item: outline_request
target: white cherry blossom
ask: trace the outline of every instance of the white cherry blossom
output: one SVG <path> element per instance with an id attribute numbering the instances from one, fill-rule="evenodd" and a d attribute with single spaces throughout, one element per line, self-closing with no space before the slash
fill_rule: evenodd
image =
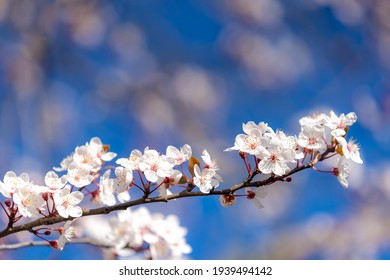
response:
<path id="1" fill-rule="evenodd" d="M 220 170 L 220 164 L 215 160 L 211 159 L 211 157 L 207 150 L 205 149 L 204 149 L 201 156 L 205 164 L 205 168 L 215 171 Z M 223 182 L 223 180 L 221 176 L 216 172 L 215 172 L 214 176 L 219 182 Z"/>
<path id="2" fill-rule="evenodd" d="M 53 167 L 53 170 L 59 172 L 65 171 L 68 170 L 69 165 L 73 162 L 73 154 L 75 153 L 73 153 L 69 155 L 61 161 L 60 166 L 61 167 Z"/>
<path id="3" fill-rule="evenodd" d="M 238 150 L 239 151 L 254 155 L 258 154 L 260 150 L 263 146 L 263 136 L 260 130 L 258 129 L 252 129 L 252 130 L 247 133 L 249 134 L 240 134 L 236 136 L 234 146 L 225 150 L 226 151 Z"/>
<path id="4" fill-rule="evenodd" d="M 63 189 L 59 190 L 55 193 L 53 197 L 56 209 L 59 215 L 65 218 L 68 218 L 69 216 L 74 217 L 80 217 L 82 214 L 82 209 L 78 204 L 83 200 L 84 196 L 80 191 L 70 192 L 71 188 L 68 184 Z"/>
<path id="5" fill-rule="evenodd" d="M 69 169 L 74 162 L 75 163 L 88 167 L 90 172 L 94 172 L 98 171 L 101 167 L 102 163 L 101 159 L 99 159 L 95 151 L 94 151 L 88 146 L 81 146 L 77 147 L 74 154 L 73 155 L 73 162 L 68 167 L 68 171 Z"/>
<path id="6" fill-rule="evenodd" d="M 352 125 L 357 121 L 357 117 L 355 113 L 353 112 L 348 113 L 347 115 L 343 114 L 339 116 L 338 116 L 332 111 L 331 111 L 328 116 L 325 117 L 325 125 L 331 129 L 332 131 L 332 135 L 337 136 L 342 136 L 346 134 L 346 129 Z"/>
<path id="7" fill-rule="evenodd" d="M 97 157 L 103 161 L 110 161 L 116 157 L 117 155 L 116 153 L 110 152 L 109 151 L 108 145 L 104 145 L 99 137 L 93 137 L 90 141 L 88 145 L 90 149 Z"/>
<path id="8" fill-rule="evenodd" d="M 158 182 L 157 180 L 157 185 L 160 185 L 159 189 L 160 195 L 161 196 L 166 196 L 172 194 L 169 189 L 172 186 L 176 186 L 179 182 L 183 175 L 182 174 L 179 170 L 174 170 L 173 174 L 168 177 L 163 178 L 159 178 Z"/>
<path id="9" fill-rule="evenodd" d="M 127 191 L 130 186 L 131 186 L 133 179 L 133 175 L 132 171 L 127 169 L 123 167 L 116 167 L 115 170 L 115 175 L 116 177 L 113 182 L 113 188 L 116 192 L 121 193 Z"/>
<path id="10" fill-rule="evenodd" d="M 191 158 L 192 154 L 192 148 L 187 144 L 184 145 L 184 146 L 180 148 L 180 150 L 173 146 L 168 146 L 166 150 L 166 156 L 174 159 L 175 163 L 175 165 L 180 165 L 187 161 Z"/>
<path id="11" fill-rule="evenodd" d="M 349 169 L 349 167 L 347 161 L 345 157 L 340 157 L 338 161 L 338 167 L 334 169 L 333 173 L 336 175 L 339 182 L 344 188 L 348 188 L 349 184 L 348 179 L 350 174 Z"/>
<path id="12" fill-rule="evenodd" d="M 67 181 L 72 184 L 76 187 L 80 188 L 89 185 L 93 181 L 93 177 L 90 173 L 90 166 L 86 164 L 80 164 L 73 162 L 68 167 Z"/>
<path id="13" fill-rule="evenodd" d="M 30 183 L 29 180 L 29 175 L 26 173 L 21 173 L 18 177 L 13 171 L 9 171 L 4 175 L 3 182 L 0 181 L 0 191 L 3 195 L 4 197 L 11 198 L 11 194 L 15 193 L 16 190 Z"/>
<path id="14" fill-rule="evenodd" d="M 199 166 L 196 164 L 194 167 L 194 172 L 195 176 L 193 179 L 193 183 L 198 187 L 199 187 L 200 191 L 204 193 L 209 193 L 210 191 L 211 190 L 219 185 L 219 181 L 215 178 L 213 178 L 215 175 L 215 171 L 207 168 L 205 168 L 201 171 Z"/>
<path id="15" fill-rule="evenodd" d="M 312 127 L 308 126 L 303 126 L 297 140 L 298 145 L 308 150 L 314 151 L 318 151 L 325 150 L 327 146 L 324 140 L 325 134 L 325 130 L 321 127 L 316 126 Z"/>
<path id="16" fill-rule="evenodd" d="M 164 155 L 160 155 L 156 150 L 145 150 L 144 154 L 139 163 L 139 167 L 142 172 L 144 172 L 146 179 L 151 182 L 157 182 L 161 178 L 170 177 L 173 173 L 173 168 L 175 165 L 175 160 L 172 158 Z"/>
<path id="17" fill-rule="evenodd" d="M 115 191 L 114 186 L 114 179 L 110 179 L 111 170 L 106 170 L 104 174 L 100 178 L 98 196 L 100 202 L 105 205 L 111 206 L 115 204 L 116 203 L 115 194 L 114 196 Z"/>
<path id="18" fill-rule="evenodd" d="M 13 199 L 17 206 L 18 206 L 18 210 L 22 216 L 27 217 L 39 217 L 39 211 L 43 209 L 44 203 L 45 203 L 39 191 L 41 189 L 34 185 L 30 184 L 26 184 L 16 189 L 13 195 Z"/>
<path id="19" fill-rule="evenodd" d="M 58 174 L 53 171 L 49 171 L 45 176 L 44 181 L 49 190 L 49 192 L 54 192 L 58 189 L 60 189 L 64 187 L 67 182 L 67 178 L 66 175 L 59 177 Z"/>
<path id="20" fill-rule="evenodd" d="M 261 160 L 258 165 L 259 170 L 263 173 L 266 174 L 274 173 L 276 175 L 281 176 L 289 172 L 291 168 L 286 164 L 293 161 L 295 157 L 295 153 L 292 153 L 291 150 L 282 149 L 276 146 L 277 147 L 270 147 L 267 149 L 263 148 L 257 156 Z"/>
<path id="21" fill-rule="evenodd" d="M 131 152 L 129 157 L 127 158 L 118 158 L 120 159 L 116 160 L 116 163 L 129 170 L 131 170 L 135 171 L 139 170 L 139 162 L 143 155 L 142 156 L 142 152 L 136 149 Z"/>
<path id="22" fill-rule="evenodd" d="M 350 159 L 355 162 L 359 164 L 362 164 L 363 162 L 360 156 L 360 152 L 359 151 L 360 149 L 355 140 L 351 138 L 347 143 L 346 139 L 343 137 L 337 137 L 336 139 L 341 146 L 342 147 L 343 155 L 344 155 L 346 159 Z"/>
<path id="23" fill-rule="evenodd" d="M 299 121 L 299 122 L 302 127 L 304 126 L 313 127 L 317 127 L 319 128 L 323 126 L 326 118 L 326 115 L 323 113 L 315 113 L 317 114 L 312 114 L 301 118 Z"/>

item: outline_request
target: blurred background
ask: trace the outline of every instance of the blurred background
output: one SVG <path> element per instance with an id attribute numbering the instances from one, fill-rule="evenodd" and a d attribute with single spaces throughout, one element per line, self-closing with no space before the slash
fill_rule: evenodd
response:
<path id="1" fill-rule="evenodd" d="M 299 118 L 313 112 L 334 110 L 337 114 L 355 111 L 359 119 L 349 132 L 360 144 L 364 166 L 351 166 L 350 188 L 346 191 L 338 183 L 336 177 L 308 170 L 294 175 L 292 183 L 271 185 L 263 202 L 266 208 L 259 210 L 249 201 L 240 199 L 234 207 L 222 208 L 217 197 L 183 199 L 162 205 L 147 205 L 151 211 L 179 215 L 182 225 L 188 228 L 187 242 L 193 247 L 190 259 L 390 259 L 390 129 L 390 2 L 385 0 L 302 0 L 294 1 L 272 0 L 164 0 L 123 1 L 119 0 L 51 0 L 0 0 L 0 159 L 0 179 L 9 170 L 29 173 L 36 183 L 41 183 L 45 174 L 76 147 L 97 136 L 121 157 L 126 157 L 135 148 L 143 150 L 146 146 L 164 152 L 167 145 L 181 146 L 188 143 L 196 156 L 205 148 L 221 163 L 225 187 L 240 182 L 245 178 L 245 168 L 237 154 L 222 152 L 232 145 L 244 121 L 263 121 L 290 134 L 299 134 Z M 98 259 L 103 257 L 99 249 L 88 246 L 69 245 L 61 252 L 46 248 L 27 248 L 0 254 L 5 259 Z M 24 234 L 7 239 L 12 242 L 26 238 Z"/>

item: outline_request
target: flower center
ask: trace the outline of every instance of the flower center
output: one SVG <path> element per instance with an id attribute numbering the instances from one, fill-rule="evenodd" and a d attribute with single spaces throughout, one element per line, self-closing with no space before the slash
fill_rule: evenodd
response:
<path id="1" fill-rule="evenodd" d="M 278 155 L 276 154 L 271 154 L 270 157 L 271 162 L 276 163 L 274 162 L 278 161 Z"/>

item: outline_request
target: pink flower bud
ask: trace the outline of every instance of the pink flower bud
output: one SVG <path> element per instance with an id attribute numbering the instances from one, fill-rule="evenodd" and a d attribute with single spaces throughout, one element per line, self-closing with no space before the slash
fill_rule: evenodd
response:
<path id="1" fill-rule="evenodd" d="M 5 200 L 5 204 L 7 207 L 11 207 L 11 201 L 8 199 Z"/>

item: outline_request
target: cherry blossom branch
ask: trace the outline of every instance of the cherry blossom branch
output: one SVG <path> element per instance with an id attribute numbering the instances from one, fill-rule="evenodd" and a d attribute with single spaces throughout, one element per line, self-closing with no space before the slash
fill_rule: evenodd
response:
<path id="1" fill-rule="evenodd" d="M 24 242 L 12 244 L 0 244 L 0 250 L 11 250 L 18 249 L 26 247 L 35 246 L 44 246 L 51 247 L 50 243 L 49 243 L 45 241 L 31 241 L 27 242 Z M 102 248 L 112 248 L 112 245 L 104 244 L 90 238 L 80 238 L 76 239 L 73 239 L 69 241 L 67 241 L 67 244 L 85 244 L 94 246 Z"/>
<path id="2" fill-rule="evenodd" d="M 252 181 L 260 172 L 257 170 L 249 175 L 248 178 L 241 183 L 222 190 L 218 190 L 212 189 L 209 193 L 199 192 L 193 192 L 191 186 L 182 192 L 171 194 L 166 196 L 150 197 L 144 197 L 131 201 L 111 206 L 107 206 L 93 209 L 88 209 L 84 208 L 81 217 L 97 215 L 108 214 L 114 211 L 125 210 L 131 207 L 143 204 L 162 202 L 167 202 L 174 199 L 179 199 L 187 197 L 199 197 L 215 195 L 227 195 L 232 194 L 241 189 L 248 187 L 262 187 L 279 181 L 283 181 L 292 175 L 305 169 L 312 168 L 315 163 L 322 161 L 331 153 L 335 151 L 334 147 L 329 147 L 325 152 L 316 156 L 313 161 L 311 161 L 303 165 L 298 166 L 282 176 L 271 176 L 264 180 L 256 181 Z M 54 217 L 44 217 L 25 224 L 13 227 L 8 227 L 0 232 L 0 238 L 19 232 L 26 231 L 33 232 L 33 228 L 44 225 L 51 225 L 75 219 L 72 217 L 65 218 L 61 216 L 56 216 Z"/>

